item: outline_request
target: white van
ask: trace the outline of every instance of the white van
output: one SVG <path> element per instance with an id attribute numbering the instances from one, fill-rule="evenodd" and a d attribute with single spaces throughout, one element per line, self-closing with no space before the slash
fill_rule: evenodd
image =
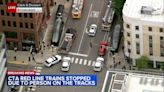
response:
<path id="1" fill-rule="evenodd" d="M 96 60 L 96 61 L 94 65 L 94 71 L 101 71 L 103 67 L 104 62 L 104 58 L 100 57 L 99 56 Z"/>
<path id="2" fill-rule="evenodd" d="M 71 59 L 70 57 L 64 57 L 62 61 L 62 65 L 61 70 L 64 71 L 69 71 Z"/>

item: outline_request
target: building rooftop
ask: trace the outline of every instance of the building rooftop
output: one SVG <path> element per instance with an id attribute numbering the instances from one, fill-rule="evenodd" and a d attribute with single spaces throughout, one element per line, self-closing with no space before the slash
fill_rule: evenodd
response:
<path id="1" fill-rule="evenodd" d="M 123 15 L 134 19 L 146 21 L 151 22 L 160 23 L 164 23 L 164 0 L 126 0 L 126 1 L 123 8 Z"/>
<path id="2" fill-rule="evenodd" d="M 151 75 L 139 74 L 129 74 L 127 82 L 127 87 L 126 91 L 127 90 L 126 92 L 164 92 L 164 77 L 160 76 Z"/>

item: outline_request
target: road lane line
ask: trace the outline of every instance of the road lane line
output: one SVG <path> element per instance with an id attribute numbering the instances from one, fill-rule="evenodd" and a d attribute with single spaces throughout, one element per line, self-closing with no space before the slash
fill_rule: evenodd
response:
<path id="1" fill-rule="evenodd" d="M 73 63 L 75 58 L 73 56 L 71 59 L 71 63 Z"/>
<path id="2" fill-rule="evenodd" d="M 87 60 L 85 58 L 83 65 L 86 65 L 87 64 Z"/>
<path id="3" fill-rule="evenodd" d="M 90 59 L 88 62 L 88 66 L 90 66 L 92 61 Z"/>
<path id="4" fill-rule="evenodd" d="M 23 86 L 20 86 L 19 92 L 22 92 L 23 88 Z"/>
<path id="5" fill-rule="evenodd" d="M 83 59 L 80 59 L 79 64 L 82 64 Z"/>
<path id="6" fill-rule="evenodd" d="M 78 58 L 76 58 L 75 63 L 76 65 L 78 62 Z"/>
<path id="7" fill-rule="evenodd" d="M 87 18 L 84 28 L 81 40 L 80 41 L 79 47 L 77 53 L 79 53 L 83 39 L 84 35 L 86 31 L 86 27 L 88 22 L 89 16 L 91 12 L 92 8 L 92 4 L 91 4 Z"/>
<path id="8" fill-rule="evenodd" d="M 88 57 L 88 55 L 87 54 L 83 54 L 71 52 L 70 52 L 67 54 L 79 56 Z"/>

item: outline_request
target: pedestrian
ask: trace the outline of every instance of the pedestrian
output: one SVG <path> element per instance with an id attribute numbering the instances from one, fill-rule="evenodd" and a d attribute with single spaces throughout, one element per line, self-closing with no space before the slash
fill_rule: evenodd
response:
<path id="1" fill-rule="evenodd" d="M 17 48 L 15 46 L 14 51 L 17 52 Z"/>
<path id="2" fill-rule="evenodd" d="M 28 61 L 31 61 L 30 55 L 28 59 L 30 60 Z"/>
<path id="3" fill-rule="evenodd" d="M 55 5 L 58 3 L 54 2 Z"/>
<path id="4" fill-rule="evenodd" d="M 32 60 L 35 61 L 35 59 L 36 58 L 32 57 Z"/>
<path id="5" fill-rule="evenodd" d="M 118 64 L 120 65 L 121 63 L 119 60 Z"/>
<path id="6" fill-rule="evenodd" d="M 46 47 L 44 44 L 43 48 L 45 51 L 45 47 Z"/>
<path id="7" fill-rule="evenodd" d="M 41 55 L 43 56 L 43 51 L 41 51 Z"/>
<path id="8" fill-rule="evenodd" d="M 16 61 L 16 56 L 14 56 L 14 60 Z"/>

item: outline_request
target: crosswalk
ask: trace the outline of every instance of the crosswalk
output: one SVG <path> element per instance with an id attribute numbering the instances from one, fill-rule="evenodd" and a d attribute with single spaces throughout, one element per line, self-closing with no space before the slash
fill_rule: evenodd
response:
<path id="1" fill-rule="evenodd" d="M 34 70 L 36 73 L 34 74 L 39 75 L 40 75 L 41 72 L 43 68 L 44 67 L 36 66 L 35 65 Z M 28 86 L 27 88 L 27 92 L 34 92 L 36 89 L 36 85 L 32 85 L 34 86 Z"/>
<path id="2" fill-rule="evenodd" d="M 95 61 L 90 60 L 76 57 L 70 57 L 71 59 L 71 63 L 83 65 L 88 66 L 94 66 L 95 62 Z"/>

